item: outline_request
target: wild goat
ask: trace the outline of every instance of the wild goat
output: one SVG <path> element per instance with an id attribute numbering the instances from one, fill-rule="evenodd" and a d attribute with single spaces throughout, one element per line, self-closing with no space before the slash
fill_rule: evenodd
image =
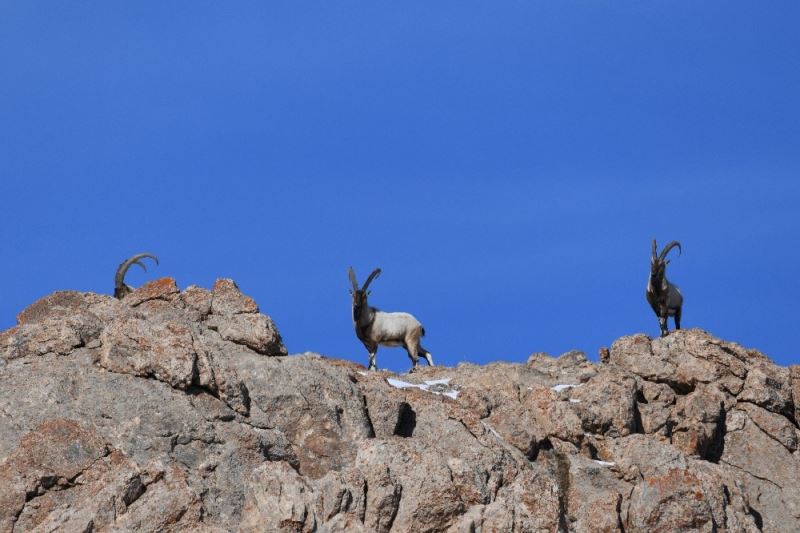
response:
<path id="1" fill-rule="evenodd" d="M 675 247 L 682 253 L 681 244 L 677 241 L 672 241 L 666 245 L 658 256 L 656 240 L 654 237 L 652 244 L 651 268 L 646 293 L 647 300 L 658 317 L 662 336 L 666 336 L 668 332 L 667 320 L 669 316 L 673 316 L 676 330 L 680 330 L 680 325 L 683 297 L 678 287 L 667 280 L 665 273 L 666 266 L 670 261 L 666 260 L 666 256 L 671 249 Z"/>
<path id="2" fill-rule="evenodd" d="M 353 287 L 350 292 L 352 296 L 352 312 L 356 335 L 362 342 L 369 352 L 369 370 L 376 370 L 376 353 L 379 345 L 390 346 L 404 346 L 412 363 L 412 371 L 416 368 L 420 353 L 424 356 L 429 366 L 433 366 L 431 354 L 421 345 L 420 340 L 425 334 L 425 330 L 418 320 L 410 314 L 402 312 L 384 312 L 368 305 L 367 297 L 372 292 L 367 290 L 370 284 L 381 272 L 380 268 L 374 270 L 368 277 L 363 286 L 359 288 L 354 271 L 350 266 L 348 274 Z"/>
<path id="3" fill-rule="evenodd" d="M 133 288 L 123 282 L 127 272 L 131 265 L 136 264 L 140 266 L 146 271 L 146 265 L 140 260 L 144 258 L 152 258 L 158 266 L 159 262 L 158 258 L 154 255 L 147 253 L 141 253 L 135 255 L 121 263 L 118 268 L 115 275 L 115 283 L 114 298 L 121 299 L 123 298 L 133 291 Z"/>

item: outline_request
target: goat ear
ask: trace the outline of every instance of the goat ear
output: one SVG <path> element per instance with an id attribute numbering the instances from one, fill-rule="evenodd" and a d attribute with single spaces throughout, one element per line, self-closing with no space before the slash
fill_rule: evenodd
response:
<path id="1" fill-rule="evenodd" d="M 368 297 L 371 293 L 371 291 L 367 291 L 366 294 Z"/>

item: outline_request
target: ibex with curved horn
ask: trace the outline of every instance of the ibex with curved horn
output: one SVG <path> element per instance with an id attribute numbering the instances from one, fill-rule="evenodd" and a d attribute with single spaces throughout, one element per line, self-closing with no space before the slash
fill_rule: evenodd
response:
<path id="1" fill-rule="evenodd" d="M 416 368 L 420 354 L 424 356 L 429 366 L 433 366 L 431 354 L 421 345 L 420 340 L 425 334 L 425 330 L 418 320 L 409 313 L 399 312 L 384 312 L 368 305 L 367 297 L 371 292 L 367 290 L 370 284 L 381 272 L 380 268 L 374 270 L 368 277 L 363 286 L 359 288 L 354 271 L 351 266 L 348 272 L 352 287 L 351 291 L 353 320 L 357 337 L 360 339 L 369 352 L 369 370 L 376 370 L 376 353 L 379 345 L 390 346 L 404 346 L 412 363 L 412 371 Z"/>
<path id="2" fill-rule="evenodd" d="M 672 241 L 665 246 L 661 253 L 657 255 L 657 248 L 656 239 L 654 238 L 652 244 L 651 268 L 646 293 L 647 300 L 658 317 L 662 336 L 666 336 L 668 332 L 667 320 L 669 316 L 673 316 L 676 330 L 680 330 L 680 325 L 683 297 L 678 287 L 667 280 L 665 273 L 666 266 L 670 261 L 666 259 L 668 252 L 675 247 L 682 253 L 681 244 L 677 241 Z"/>
<path id="3" fill-rule="evenodd" d="M 141 260 L 145 258 L 152 258 L 158 266 L 159 260 L 155 255 L 147 253 L 141 253 L 135 255 L 121 263 L 118 268 L 115 275 L 115 284 L 114 297 L 120 299 L 121 299 L 133 291 L 133 288 L 123 282 L 128 269 L 134 264 L 137 264 L 146 271 L 146 266 Z"/>

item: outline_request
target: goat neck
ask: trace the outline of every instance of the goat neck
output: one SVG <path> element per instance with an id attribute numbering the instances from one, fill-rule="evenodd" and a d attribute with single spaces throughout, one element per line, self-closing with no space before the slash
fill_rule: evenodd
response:
<path id="1" fill-rule="evenodd" d="M 649 278 L 648 285 L 648 290 L 655 295 L 658 295 L 664 293 L 668 290 L 668 283 L 665 274 L 664 270 L 665 269 L 661 268 L 654 272 L 651 271 Z"/>
<path id="2" fill-rule="evenodd" d="M 354 295 L 353 308 L 353 320 L 359 338 L 362 338 L 375 319 L 375 315 L 376 309 L 368 305 L 367 296 L 364 292 L 359 291 Z"/>

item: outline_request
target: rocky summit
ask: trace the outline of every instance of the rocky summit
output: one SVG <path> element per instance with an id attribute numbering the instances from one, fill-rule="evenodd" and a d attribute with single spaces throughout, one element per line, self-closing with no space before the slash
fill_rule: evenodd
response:
<path id="1" fill-rule="evenodd" d="M 409 375 L 365 371 L 364 366 L 311 353 L 288 355 L 274 322 L 230 280 L 218 280 L 211 291 L 192 286 L 180 292 L 173 279 L 160 279 L 141 287 L 121 301 L 105 295 L 65 291 L 42 298 L 19 314 L 17 326 L 0 334 L 0 531 L 290 531 L 294 532 L 731 531 L 800 531 L 800 430 L 800 367 L 782 368 L 758 352 L 695 330 L 676 331 L 663 339 L 637 335 L 617 339 L 596 364 L 577 351 L 557 357 L 534 353 L 525 364 L 494 363 L 484 366 L 424 367 Z"/>

